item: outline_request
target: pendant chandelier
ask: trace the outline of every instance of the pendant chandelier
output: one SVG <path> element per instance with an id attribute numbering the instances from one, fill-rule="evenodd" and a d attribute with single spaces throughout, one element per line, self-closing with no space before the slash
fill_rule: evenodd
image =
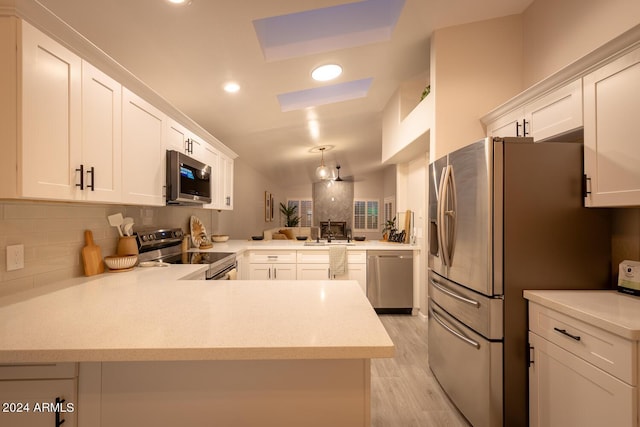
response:
<path id="1" fill-rule="evenodd" d="M 330 173 L 330 168 L 325 165 L 324 162 L 324 151 L 328 148 L 323 146 L 324 147 L 319 147 L 318 149 L 321 153 L 321 164 L 317 167 L 316 172 L 316 177 L 321 180 L 325 180 L 330 178 L 331 172 Z"/>

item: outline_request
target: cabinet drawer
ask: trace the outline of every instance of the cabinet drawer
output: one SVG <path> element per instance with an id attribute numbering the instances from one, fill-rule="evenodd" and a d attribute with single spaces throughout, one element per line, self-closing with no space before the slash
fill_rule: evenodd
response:
<path id="1" fill-rule="evenodd" d="M 252 263 L 296 263 L 296 251 L 278 250 L 274 250 L 272 251 L 252 251 L 249 255 L 249 261 Z"/>
<path id="2" fill-rule="evenodd" d="M 0 380 L 5 380 L 40 379 L 50 379 L 73 378 L 77 376 L 77 363 L 47 363 L 35 364 L 0 364 Z"/>
<path id="3" fill-rule="evenodd" d="M 579 320 L 531 302 L 529 308 L 529 322 L 531 331 L 559 346 L 630 385 L 637 385 L 636 372 L 637 350 L 633 342 Z"/>

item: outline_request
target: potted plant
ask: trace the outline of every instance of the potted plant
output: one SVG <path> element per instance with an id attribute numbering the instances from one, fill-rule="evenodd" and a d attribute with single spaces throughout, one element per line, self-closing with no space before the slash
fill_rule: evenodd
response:
<path id="1" fill-rule="evenodd" d="M 387 220 L 382 230 L 383 236 L 383 240 L 388 240 L 389 234 L 392 232 L 397 230 L 395 225 L 396 217 L 395 217 L 391 220 Z"/>
<path id="2" fill-rule="evenodd" d="M 297 227 L 300 221 L 300 217 L 296 216 L 297 206 L 295 205 L 288 206 L 280 202 L 280 212 L 286 217 L 285 224 L 286 227 Z"/>

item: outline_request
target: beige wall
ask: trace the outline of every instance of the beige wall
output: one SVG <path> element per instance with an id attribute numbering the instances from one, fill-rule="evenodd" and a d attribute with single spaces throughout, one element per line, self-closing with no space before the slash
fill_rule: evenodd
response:
<path id="1" fill-rule="evenodd" d="M 230 211 L 221 211 L 214 226 L 218 234 L 227 234 L 233 239 L 247 239 L 254 235 L 262 235 L 264 230 L 282 225 L 278 209 L 274 209 L 274 222 L 265 222 L 265 212 L 264 195 L 265 191 L 272 193 L 276 207 L 285 200 L 286 194 L 271 181 L 251 167 L 239 157 L 234 163 L 234 209 Z"/>
<path id="2" fill-rule="evenodd" d="M 192 214 L 199 217 L 209 232 L 218 213 L 211 210 L 188 207 L 152 207 L 58 203 L 49 203 L 30 201 L 0 201 L 0 296 L 6 295 L 50 284 L 62 280 L 83 276 L 81 253 L 84 243 L 84 231 L 88 229 L 92 230 L 95 242 L 101 249 L 103 256 L 114 254 L 118 238 L 117 230 L 109 225 L 107 216 L 119 212 L 134 219 L 136 229 L 150 225 L 172 227 L 179 227 L 189 231 L 189 220 Z M 6 268 L 6 245 L 24 244 L 25 253 L 25 268 L 8 272 Z"/>
<path id="3" fill-rule="evenodd" d="M 640 0 L 535 0 L 523 14 L 524 44 L 524 84 L 526 88 L 559 70 L 636 25 L 640 24 Z"/>
<path id="4" fill-rule="evenodd" d="M 431 131 L 431 159 L 433 160 L 485 136 L 479 117 L 523 90 L 522 81 L 523 48 L 522 41 L 522 15 L 514 15 L 505 17 L 435 30 L 433 34 L 431 48 L 431 96 L 435 95 L 435 125 Z"/>

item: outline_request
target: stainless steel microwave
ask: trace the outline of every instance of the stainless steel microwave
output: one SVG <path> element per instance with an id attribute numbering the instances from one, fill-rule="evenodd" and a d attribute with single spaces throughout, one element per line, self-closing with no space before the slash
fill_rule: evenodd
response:
<path id="1" fill-rule="evenodd" d="M 212 199 L 211 186 L 211 167 L 178 151 L 168 149 L 166 157 L 167 161 L 166 178 L 166 200 L 168 205 L 193 205 L 210 203 Z"/>

